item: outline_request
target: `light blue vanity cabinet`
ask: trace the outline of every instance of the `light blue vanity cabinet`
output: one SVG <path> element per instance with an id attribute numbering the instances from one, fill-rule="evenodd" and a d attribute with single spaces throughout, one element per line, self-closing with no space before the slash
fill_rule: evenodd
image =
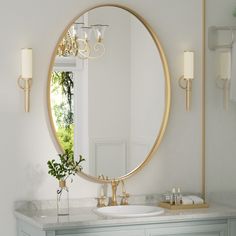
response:
<path id="1" fill-rule="evenodd" d="M 108 218 L 100 216 L 94 213 L 93 207 L 84 207 L 71 209 L 71 213 L 70 216 L 57 218 L 56 214 L 56 210 L 31 209 L 16 210 L 15 213 L 17 224 L 17 236 L 57 236 L 61 235 L 68 236 L 236 236 L 236 209 L 231 207 L 216 205 L 211 205 L 209 209 L 186 210 L 175 211 L 165 210 L 165 212 L 158 216 L 130 218 Z"/>
<path id="2" fill-rule="evenodd" d="M 70 236 L 236 236 L 236 220 L 227 219 L 205 220 L 197 220 L 182 222 L 173 222 L 153 223 L 153 218 L 149 224 L 146 218 L 146 223 L 140 224 L 136 224 L 135 219 L 132 226 L 129 222 L 127 225 L 123 222 L 122 224 L 108 221 L 107 225 L 102 224 L 101 226 L 97 225 L 93 226 L 88 224 L 87 228 L 86 226 L 81 227 L 78 223 L 78 228 L 74 225 L 70 227 L 69 225 L 65 226 L 56 225 L 48 228 L 49 229 L 40 227 L 35 224 L 25 221 L 21 219 L 17 219 L 18 227 L 18 236 L 55 236 L 59 235 Z"/>
<path id="3" fill-rule="evenodd" d="M 71 229 L 62 230 L 64 229 L 56 230 L 48 230 L 44 231 L 31 226 L 20 223 L 18 230 L 18 236 L 55 236 L 59 235 L 70 236 L 227 236 L 227 222 L 225 221 L 205 222 L 185 223 L 177 224 L 179 223 L 158 224 L 131 226 L 107 227 L 90 228 L 86 229 L 85 228 L 79 229 Z M 235 232 L 232 231 L 233 234 L 228 236 L 235 236 Z"/>

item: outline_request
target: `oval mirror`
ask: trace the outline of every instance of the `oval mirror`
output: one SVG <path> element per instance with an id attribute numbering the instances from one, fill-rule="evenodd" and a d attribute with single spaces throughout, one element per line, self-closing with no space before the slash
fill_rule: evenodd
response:
<path id="1" fill-rule="evenodd" d="M 99 176 L 103 175 L 109 179 L 124 179 L 141 169 L 152 156 L 159 146 L 167 124 L 170 106 L 170 82 L 168 68 L 164 53 L 157 37 L 148 25 L 138 14 L 127 8 L 116 5 L 103 5 L 92 8 L 80 15 L 71 22 L 61 36 L 52 56 L 48 82 L 48 104 L 51 126 L 58 145 L 63 150 L 73 150 L 76 159 L 81 154 L 84 158 L 82 175 L 96 181 L 101 182 Z"/>

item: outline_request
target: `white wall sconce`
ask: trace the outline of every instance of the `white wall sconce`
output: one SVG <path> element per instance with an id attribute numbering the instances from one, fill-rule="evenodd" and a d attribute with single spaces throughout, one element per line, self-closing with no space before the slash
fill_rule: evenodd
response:
<path id="1" fill-rule="evenodd" d="M 229 100 L 230 77 L 231 79 L 231 52 L 229 51 L 222 51 L 220 52 L 219 53 L 219 69 L 220 69 L 216 84 L 217 84 L 217 87 L 223 90 L 223 98 L 224 108 L 227 112 L 228 108 Z"/>
<path id="2" fill-rule="evenodd" d="M 30 48 L 25 48 L 21 49 L 21 74 L 19 78 L 18 79 L 18 84 L 20 88 L 24 90 L 24 102 L 25 112 L 29 112 L 30 104 L 30 91 L 32 83 L 32 49 Z"/>
<path id="3" fill-rule="evenodd" d="M 194 79 L 194 52 L 192 51 L 184 51 L 184 75 L 179 78 L 179 86 L 187 92 L 185 92 L 186 100 L 186 111 L 190 111 L 191 103 L 192 85 L 192 79 Z"/>

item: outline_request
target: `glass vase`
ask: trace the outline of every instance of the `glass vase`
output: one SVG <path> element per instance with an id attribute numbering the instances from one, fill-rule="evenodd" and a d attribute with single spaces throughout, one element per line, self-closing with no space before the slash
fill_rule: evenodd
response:
<path id="1" fill-rule="evenodd" d="M 57 190 L 57 215 L 60 216 L 64 216 L 69 215 L 69 190 L 67 186 L 66 185 L 66 181 L 64 180 L 60 180 L 59 183 L 59 188 Z"/>

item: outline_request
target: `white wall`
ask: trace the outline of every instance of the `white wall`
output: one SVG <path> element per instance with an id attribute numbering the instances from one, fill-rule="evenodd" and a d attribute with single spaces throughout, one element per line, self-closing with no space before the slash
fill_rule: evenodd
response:
<path id="1" fill-rule="evenodd" d="M 76 15 L 85 9 L 95 4 L 107 2 L 100 0 L 54 0 L 48 1 L 44 0 L 38 1 L 27 0 L 17 1 L 9 0 L 1 3 L 0 14 L 0 21 L 1 35 L 0 40 L 1 50 L 0 69 L 1 73 L 0 102 L 1 121 L 0 126 L 1 135 L 0 142 L 1 147 L 0 152 L 1 161 L 0 170 L 0 178 L 3 185 L 0 197 L 1 221 L 0 235 L 15 235 L 15 223 L 13 213 L 13 201 L 23 199 L 41 199 L 56 198 L 53 189 L 57 187 L 57 182 L 47 174 L 47 160 L 56 157 L 56 151 L 48 130 L 46 108 L 46 90 L 47 76 L 51 55 L 57 40 L 67 23 Z M 161 192 L 168 190 L 173 186 L 180 186 L 185 191 L 200 191 L 201 178 L 200 159 L 201 155 L 200 146 L 201 139 L 200 118 L 200 69 L 201 35 L 201 1 L 191 0 L 180 0 L 176 1 L 170 0 L 115 0 L 110 2 L 124 4 L 140 13 L 150 24 L 158 34 L 165 50 L 169 64 L 172 78 L 172 101 L 170 121 L 163 141 L 157 153 L 148 166 L 141 172 L 127 181 L 127 189 L 131 194 Z M 21 47 L 32 47 L 34 51 L 34 77 L 31 100 L 31 110 L 29 114 L 23 112 L 23 92 L 15 85 L 20 72 L 20 51 Z M 177 86 L 177 79 L 183 74 L 183 52 L 187 49 L 196 50 L 196 81 L 194 79 L 192 112 L 186 114 L 184 104 L 184 92 Z M 71 198 L 94 197 L 97 192 L 97 185 L 77 177 L 71 188 Z"/>
<path id="2" fill-rule="evenodd" d="M 207 93 L 206 108 L 207 112 L 206 117 L 206 139 L 207 175 L 207 189 L 208 193 L 214 192 L 213 196 L 224 196 L 221 200 L 225 201 L 225 200 L 229 201 L 228 196 L 226 199 L 226 194 L 230 192 L 236 192 L 236 187 L 235 183 L 236 175 L 236 160 L 235 156 L 236 150 L 236 102 L 229 102 L 229 107 L 228 111 L 225 111 L 223 105 L 223 91 L 216 87 L 217 65 L 217 53 L 208 49 L 207 50 L 207 64 L 206 89 Z M 207 28 L 210 26 L 236 26 L 236 18 L 232 16 L 233 9 L 236 7 L 235 0 L 207 0 Z M 230 34 L 226 32 L 221 32 L 220 35 L 227 34 L 228 36 L 227 41 L 222 42 L 225 44 L 230 41 Z M 233 198 L 236 195 L 232 195 Z M 234 206 L 235 204 L 235 198 L 234 200 Z"/>

